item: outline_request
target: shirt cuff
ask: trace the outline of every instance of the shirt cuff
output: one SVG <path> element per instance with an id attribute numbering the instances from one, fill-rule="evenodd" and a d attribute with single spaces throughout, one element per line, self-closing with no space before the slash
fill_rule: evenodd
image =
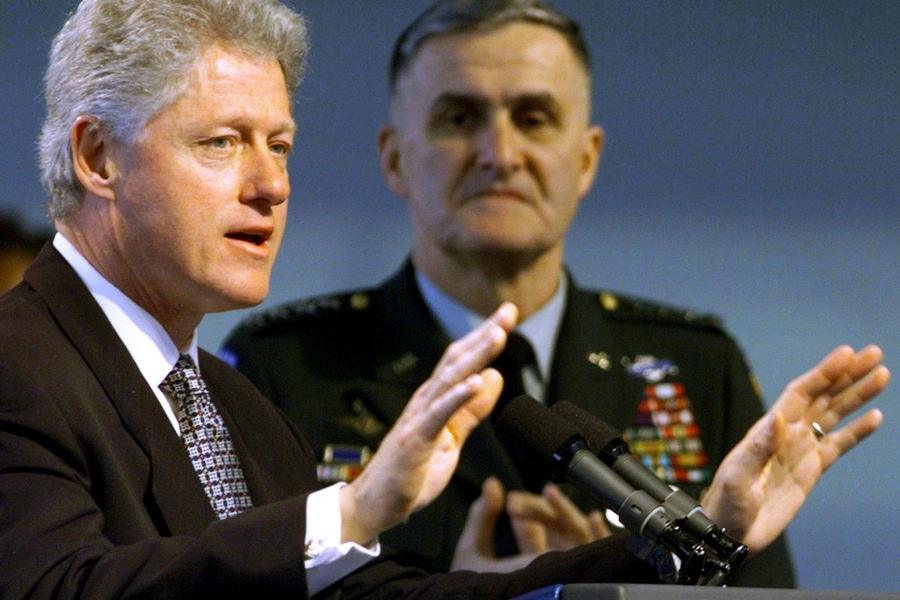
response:
<path id="1" fill-rule="evenodd" d="M 381 548 L 377 538 L 367 547 L 354 543 L 341 543 L 341 532 L 342 524 L 340 510 L 339 491 L 346 483 L 341 482 L 310 494 L 307 499 L 306 512 L 306 532 L 305 539 L 306 555 L 304 564 L 306 572 L 308 590 L 310 595 L 315 594 L 350 574 L 379 555 Z"/>

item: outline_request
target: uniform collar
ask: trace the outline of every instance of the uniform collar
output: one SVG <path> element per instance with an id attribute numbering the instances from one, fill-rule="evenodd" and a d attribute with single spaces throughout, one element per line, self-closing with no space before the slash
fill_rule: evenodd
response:
<path id="1" fill-rule="evenodd" d="M 544 382 L 548 382 L 556 341 L 567 301 L 568 285 L 568 277 L 564 269 L 561 273 L 559 286 L 548 302 L 535 313 L 517 326 L 516 330 L 530 342 L 534 350 L 540 375 Z M 438 288 L 423 274 L 418 270 L 414 270 L 418 287 L 424 301 L 445 333 L 452 339 L 458 339 L 483 323 L 486 318 L 453 299 Z"/>

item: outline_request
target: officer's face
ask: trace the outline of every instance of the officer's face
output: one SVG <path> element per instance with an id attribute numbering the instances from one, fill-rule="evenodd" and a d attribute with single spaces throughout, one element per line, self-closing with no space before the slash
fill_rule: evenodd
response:
<path id="1" fill-rule="evenodd" d="M 449 255 L 531 255 L 562 248 L 562 240 L 581 199 L 592 184 L 602 145 L 602 129 L 589 125 L 589 78 L 562 35 L 548 27 L 527 23 L 511 23 L 491 32 L 439 35 L 423 44 L 409 69 L 399 81 L 391 109 L 391 123 L 380 136 L 382 168 L 391 190 L 410 202 L 414 237 L 414 257 Z"/>

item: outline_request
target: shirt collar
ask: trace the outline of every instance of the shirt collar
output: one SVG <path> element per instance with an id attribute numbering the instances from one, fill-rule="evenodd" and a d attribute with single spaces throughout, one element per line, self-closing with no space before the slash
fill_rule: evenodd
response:
<path id="1" fill-rule="evenodd" d="M 53 244 L 82 280 L 110 322 L 132 357 L 148 384 L 155 390 L 168 374 L 178 359 L 180 351 L 157 320 L 102 276 L 83 256 L 65 236 L 58 232 L 54 237 Z M 195 330 L 186 351 L 198 365 L 197 334 Z"/>
<path id="2" fill-rule="evenodd" d="M 516 330 L 532 344 L 541 378 L 546 383 L 549 379 L 556 339 L 560 328 L 567 297 L 568 279 L 566 272 L 562 270 L 560 278 L 560 282 L 556 291 L 547 303 L 527 319 L 519 323 Z M 461 304 L 440 290 L 419 270 L 415 270 L 416 281 L 425 302 L 440 325 L 450 338 L 455 340 L 470 332 L 487 319 Z"/>

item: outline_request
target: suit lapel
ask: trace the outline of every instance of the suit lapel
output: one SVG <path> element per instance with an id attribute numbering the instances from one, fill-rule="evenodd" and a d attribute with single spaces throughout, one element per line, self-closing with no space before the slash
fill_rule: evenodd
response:
<path id="1" fill-rule="evenodd" d="M 308 463 L 303 464 L 296 438 L 283 418 L 265 398 L 245 379 L 230 367 L 205 351 L 200 350 L 199 361 L 202 376 L 209 390 L 210 395 L 229 431 L 254 504 L 259 507 L 317 487 L 312 452 L 309 448 Z M 299 469 L 285 469 L 285 464 L 297 463 Z"/>
<path id="2" fill-rule="evenodd" d="M 170 535 L 201 533 L 215 517 L 205 493 L 181 443 L 154 394 L 105 315 L 75 272 L 55 249 L 48 245 L 41 253 L 28 275 L 29 281 L 42 296 L 65 334 L 73 343 L 120 415 L 123 427 L 147 455 L 151 466 L 151 480 L 147 483 L 153 496 L 146 501 L 156 503 Z"/>
<path id="3" fill-rule="evenodd" d="M 181 439 L 176 433 L 162 410 L 156 397 L 151 394 L 149 398 L 144 398 L 145 420 L 150 448 L 152 496 L 159 507 L 172 536 L 185 535 L 199 535 L 217 518 L 199 478 L 190 461 Z"/>

